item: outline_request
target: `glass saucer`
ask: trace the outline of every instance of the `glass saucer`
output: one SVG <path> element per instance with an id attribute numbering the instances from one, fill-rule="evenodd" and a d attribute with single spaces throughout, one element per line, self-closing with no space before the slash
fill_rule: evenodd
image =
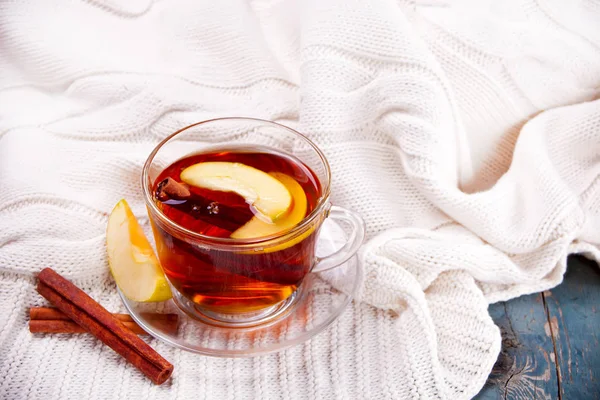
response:
<path id="1" fill-rule="evenodd" d="M 338 318 L 356 294 L 362 278 L 357 257 L 355 256 L 340 266 L 324 272 L 308 274 L 295 294 L 294 298 L 287 303 L 283 310 L 263 323 L 239 327 L 225 327 L 211 324 L 209 320 L 201 320 L 191 317 L 176 305 L 173 299 L 158 303 L 139 303 L 128 299 L 119 291 L 122 301 L 134 320 L 146 331 L 156 338 L 181 349 L 199 354 L 218 357 L 248 357 L 275 352 L 306 341 L 322 331 Z M 325 256 L 341 248 L 346 241 L 346 232 L 333 220 L 327 219 L 322 226 L 317 245 L 317 256 Z M 173 313 L 178 315 L 178 324 L 176 328 L 165 326 L 164 321 L 149 319 L 146 313 Z"/>

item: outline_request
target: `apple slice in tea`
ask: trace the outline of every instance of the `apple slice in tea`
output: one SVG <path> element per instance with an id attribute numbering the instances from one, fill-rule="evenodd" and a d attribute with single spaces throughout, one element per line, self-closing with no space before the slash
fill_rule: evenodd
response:
<path id="1" fill-rule="evenodd" d="M 292 205 L 292 196 L 284 184 L 274 177 L 260 170 L 244 164 L 235 162 L 201 162 L 186 168 L 180 173 L 180 179 L 190 185 L 216 191 L 233 192 L 241 196 L 269 221 L 276 221 L 288 213 Z"/>
<path id="2" fill-rule="evenodd" d="M 303 189 L 299 183 L 291 177 L 282 173 L 274 172 L 269 174 L 277 179 L 287 188 L 291 195 L 293 200 L 292 208 L 288 214 L 271 223 L 265 222 L 259 218 L 255 217 L 231 234 L 231 237 L 239 239 L 254 238 L 269 236 L 281 232 L 285 231 L 295 226 L 302 221 L 306 214 L 307 206 L 307 199 Z"/>
<path id="3" fill-rule="evenodd" d="M 264 237 L 274 235 L 292 228 L 300 223 L 306 215 L 308 203 L 306 195 L 301 185 L 293 178 L 288 175 L 277 172 L 273 172 L 269 174 L 276 178 L 286 186 L 292 196 L 293 202 L 292 209 L 286 216 L 281 218 L 274 222 L 269 223 L 264 221 L 259 218 L 254 217 L 244 225 L 232 233 L 231 237 L 239 239 L 254 238 Z M 270 253 L 288 248 L 300 242 L 314 232 L 314 226 L 300 235 L 282 243 L 271 247 L 267 247 L 261 252 L 266 253 Z"/>

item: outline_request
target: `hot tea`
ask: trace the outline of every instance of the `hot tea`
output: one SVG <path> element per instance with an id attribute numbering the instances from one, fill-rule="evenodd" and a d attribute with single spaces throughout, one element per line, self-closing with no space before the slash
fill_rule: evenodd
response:
<path id="1" fill-rule="evenodd" d="M 317 206 L 321 193 L 320 183 L 313 171 L 296 158 L 264 147 L 226 149 L 190 155 L 175 162 L 162 171 L 153 186 L 154 202 L 166 217 L 181 227 L 199 234 L 216 238 L 249 239 L 279 235 L 297 225 Z M 220 313 L 241 313 L 255 311 L 278 303 L 289 297 L 297 288 L 314 263 L 317 231 L 309 230 L 276 246 L 237 252 L 223 251 L 216 247 L 207 247 L 184 240 L 160 224 L 153 222 L 157 248 L 163 269 L 169 280 L 181 294 L 204 310 Z"/>

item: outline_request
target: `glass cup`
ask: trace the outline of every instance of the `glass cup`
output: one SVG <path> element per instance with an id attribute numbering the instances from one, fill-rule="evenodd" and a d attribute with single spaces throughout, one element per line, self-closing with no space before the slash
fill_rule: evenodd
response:
<path id="1" fill-rule="evenodd" d="M 285 126 L 265 120 L 232 117 L 210 120 L 193 124 L 168 136 L 149 155 L 142 172 L 142 186 L 161 264 L 172 289 L 173 299 L 179 308 L 191 317 L 212 325 L 228 327 L 245 327 L 259 325 L 273 320 L 291 310 L 297 298 L 298 289 L 307 274 L 321 272 L 343 264 L 354 256 L 363 241 L 365 233 L 364 222 L 358 214 L 330 203 L 330 166 L 320 149 L 305 136 Z M 249 239 L 220 238 L 203 235 L 185 228 L 167 217 L 158 207 L 153 196 L 153 188 L 160 173 L 175 161 L 194 154 L 215 151 L 254 149 L 287 154 L 299 160 L 312 170 L 320 182 L 321 192 L 314 208 L 302 221 L 292 228 L 271 236 Z M 345 242 L 336 252 L 324 257 L 316 257 L 316 251 L 320 228 L 326 217 L 340 222 L 346 233 Z"/>

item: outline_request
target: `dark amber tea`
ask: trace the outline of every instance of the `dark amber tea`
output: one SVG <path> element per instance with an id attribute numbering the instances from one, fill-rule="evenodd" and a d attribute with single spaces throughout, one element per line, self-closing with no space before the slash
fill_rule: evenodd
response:
<path id="1" fill-rule="evenodd" d="M 192 155 L 179 160 L 167 167 L 155 181 L 153 189 L 154 202 L 168 218 L 183 228 L 206 236 L 244 240 L 278 235 L 298 225 L 317 205 L 321 194 L 321 188 L 317 177 L 307 166 L 297 159 L 269 148 L 257 147 L 242 149 L 232 149 Z M 153 223 L 158 251 L 165 274 L 178 291 L 202 309 L 220 313 L 241 313 L 255 311 L 278 303 L 287 298 L 295 291 L 311 268 L 315 258 L 316 231 L 310 230 L 271 247 L 235 252 L 221 250 L 217 247 L 205 246 L 181 239 L 158 223 Z"/>

